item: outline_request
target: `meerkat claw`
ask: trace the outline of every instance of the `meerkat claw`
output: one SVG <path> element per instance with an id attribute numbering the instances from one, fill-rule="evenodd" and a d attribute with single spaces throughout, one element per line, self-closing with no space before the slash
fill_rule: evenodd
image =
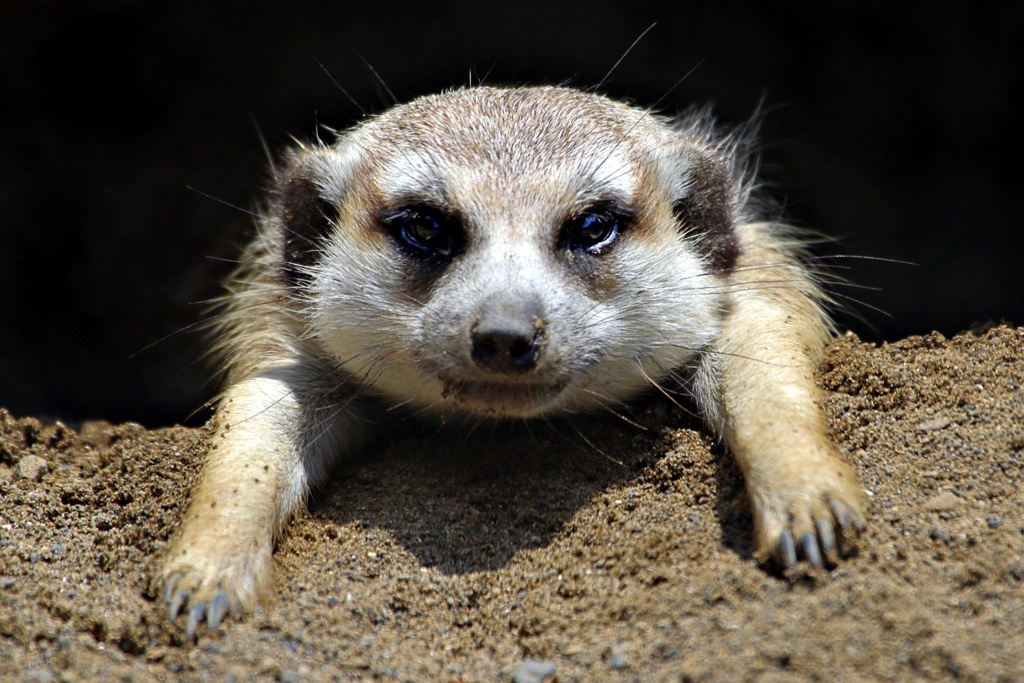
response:
<path id="1" fill-rule="evenodd" d="M 817 539 L 813 533 L 809 532 L 805 532 L 800 539 L 804 558 L 809 565 L 814 568 L 820 568 L 822 565 L 822 558 Z"/>
<path id="2" fill-rule="evenodd" d="M 840 528 L 844 532 L 850 528 L 852 523 L 849 511 L 838 501 L 833 501 L 832 506 L 836 520 Z"/>
<path id="3" fill-rule="evenodd" d="M 815 521 L 821 550 L 824 556 L 830 563 L 834 563 L 838 558 L 832 520 L 820 519 Z"/>
<path id="4" fill-rule="evenodd" d="M 168 603 L 168 617 L 171 622 L 175 622 L 183 607 L 188 601 L 189 595 L 189 591 L 185 590 L 180 590 L 176 592 Z"/>
<path id="5" fill-rule="evenodd" d="M 859 512 L 838 501 L 832 501 L 832 508 L 838 528 L 839 536 L 838 541 L 840 553 L 845 555 L 857 548 L 857 536 L 866 529 L 866 524 Z"/>
<path id="6" fill-rule="evenodd" d="M 203 602 L 199 602 L 194 604 L 189 612 L 188 618 L 186 624 L 186 638 L 191 641 L 196 640 L 197 632 L 199 625 L 203 622 L 207 612 L 207 605 Z"/>
<path id="7" fill-rule="evenodd" d="M 180 574 L 176 573 L 169 576 L 163 587 L 161 595 L 164 603 L 170 605 L 175 593 L 175 589 L 177 584 L 181 578 Z"/>
<path id="8" fill-rule="evenodd" d="M 832 502 L 832 508 L 839 526 L 843 532 L 850 532 L 859 533 L 865 530 L 866 526 L 865 522 L 857 512 L 838 500 Z"/>
<path id="9" fill-rule="evenodd" d="M 225 617 L 231 610 L 231 602 L 229 597 L 225 592 L 220 592 L 215 595 L 208 608 L 206 616 L 207 626 L 210 630 L 216 630 Z"/>
<path id="10" fill-rule="evenodd" d="M 776 560 L 783 569 L 787 569 L 795 565 L 797 561 L 796 549 L 792 535 L 787 530 L 780 535 L 776 551 Z"/>
<path id="11" fill-rule="evenodd" d="M 175 590 L 182 579 L 182 574 L 171 574 L 161 592 L 161 596 L 167 607 L 168 620 L 173 624 L 180 615 L 187 612 L 185 628 L 186 638 L 191 641 L 195 641 L 200 626 L 205 623 L 209 631 L 217 630 L 227 615 L 236 612 L 236 606 L 227 592 L 219 591 L 208 601 L 192 602 L 193 592 L 187 589 Z"/>

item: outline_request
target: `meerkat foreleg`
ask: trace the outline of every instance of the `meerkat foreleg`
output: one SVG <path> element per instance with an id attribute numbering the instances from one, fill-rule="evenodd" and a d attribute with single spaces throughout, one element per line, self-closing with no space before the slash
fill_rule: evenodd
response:
<path id="1" fill-rule="evenodd" d="M 357 445 L 365 429 L 348 406 L 313 400 L 306 387 L 311 383 L 301 366 L 282 366 L 263 370 L 227 388 L 218 411 L 216 433 L 182 525 L 165 556 L 164 563 L 153 582 L 153 591 L 161 593 L 173 622 L 184 607 L 188 614 L 186 633 L 191 639 L 202 622 L 215 629 L 227 613 L 252 610 L 268 593 L 272 582 L 271 557 L 275 540 L 286 523 L 303 504 L 308 488 L 321 480 L 330 460 Z"/>
<path id="2" fill-rule="evenodd" d="M 773 558 L 783 567 L 791 567 L 801 558 L 813 566 L 837 559 L 842 544 L 852 545 L 857 533 L 865 527 L 863 493 L 853 469 L 839 457 L 829 439 L 815 374 L 830 333 L 816 301 L 816 288 L 807 273 L 772 235 L 768 225 L 752 224 L 737 228 L 743 251 L 728 286 L 730 309 L 714 349 L 698 372 L 698 387 L 708 399 L 709 417 L 725 439 L 744 473 L 755 525 L 755 555 L 761 563 Z"/>

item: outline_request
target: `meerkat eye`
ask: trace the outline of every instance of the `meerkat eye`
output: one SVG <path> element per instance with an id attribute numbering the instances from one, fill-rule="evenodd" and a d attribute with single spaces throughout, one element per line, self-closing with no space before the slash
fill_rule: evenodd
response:
<path id="1" fill-rule="evenodd" d="M 430 256 L 450 257 L 454 251 L 456 236 L 456 231 L 452 219 L 434 208 L 420 205 L 403 207 L 384 217 L 383 223 L 394 238 L 417 255 Z"/>
<path id="2" fill-rule="evenodd" d="M 596 207 L 569 220 L 564 229 L 562 242 L 564 247 L 574 251 L 584 251 L 595 255 L 599 254 L 616 240 L 624 227 L 626 217 L 620 212 L 615 211 L 610 207 Z"/>

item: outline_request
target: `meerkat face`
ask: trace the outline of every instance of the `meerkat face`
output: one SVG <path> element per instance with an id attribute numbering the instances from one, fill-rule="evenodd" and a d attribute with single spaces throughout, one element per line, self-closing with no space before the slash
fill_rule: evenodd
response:
<path id="1" fill-rule="evenodd" d="M 301 149 L 281 178 L 275 218 L 282 255 L 282 275 L 311 337 L 335 368 L 396 402 L 424 410 L 524 418 L 624 401 L 679 368 L 716 336 L 723 305 L 723 280 L 736 253 L 730 230 L 738 199 L 729 159 L 708 139 L 606 98 L 565 89 L 503 89 L 475 88 L 424 98 L 385 113 L 343 135 L 334 146 Z"/>

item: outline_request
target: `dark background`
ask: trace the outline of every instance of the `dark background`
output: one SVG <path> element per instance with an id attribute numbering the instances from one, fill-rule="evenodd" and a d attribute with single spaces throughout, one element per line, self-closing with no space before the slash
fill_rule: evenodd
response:
<path id="1" fill-rule="evenodd" d="M 185 420 L 215 389 L 202 359 L 203 335 L 193 331 L 171 334 L 204 317 L 202 301 L 219 293 L 218 284 L 252 228 L 251 216 L 226 204 L 251 209 L 268 176 L 261 135 L 275 154 L 296 138 L 312 139 L 320 123 L 339 129 L 392 101 L 367 62 L 399 100 L 482 79 L 491 84 L 548 83 L 596 85 L 650 23 L 658 22 L 604 82 L 603 92 L 646 105 L 656 103 L 684 74 L 691 74 L 661 102 L 666 113 L 710 101 L 722 122 L 741 123 L 765 100 L 761 161 L 770 192 L 783 202 L 792 221 L 840 238 L 819 251 L 911 261 L 917 266 L 844 259 L 853 282 L 881 290 L 841 290 L 863 301 L 840 323 L 868 339 L 887 340 L 937 329 L 947 335 L 993 319 L 1024 323 L 1021 220 L 1024 3 L 830 3 L 824 10 L 811 3 L 718 2 L 624 3 L 619 2 L 507 3 L 496 9 L 481 3 L 205 2 L 24 2 L 0 2 L 0 404 L 16 412 L 65 419 L 138 420 L 151 427 Z M 353 99 L 342 93 L 317 63 L 322 63 Z"/>

